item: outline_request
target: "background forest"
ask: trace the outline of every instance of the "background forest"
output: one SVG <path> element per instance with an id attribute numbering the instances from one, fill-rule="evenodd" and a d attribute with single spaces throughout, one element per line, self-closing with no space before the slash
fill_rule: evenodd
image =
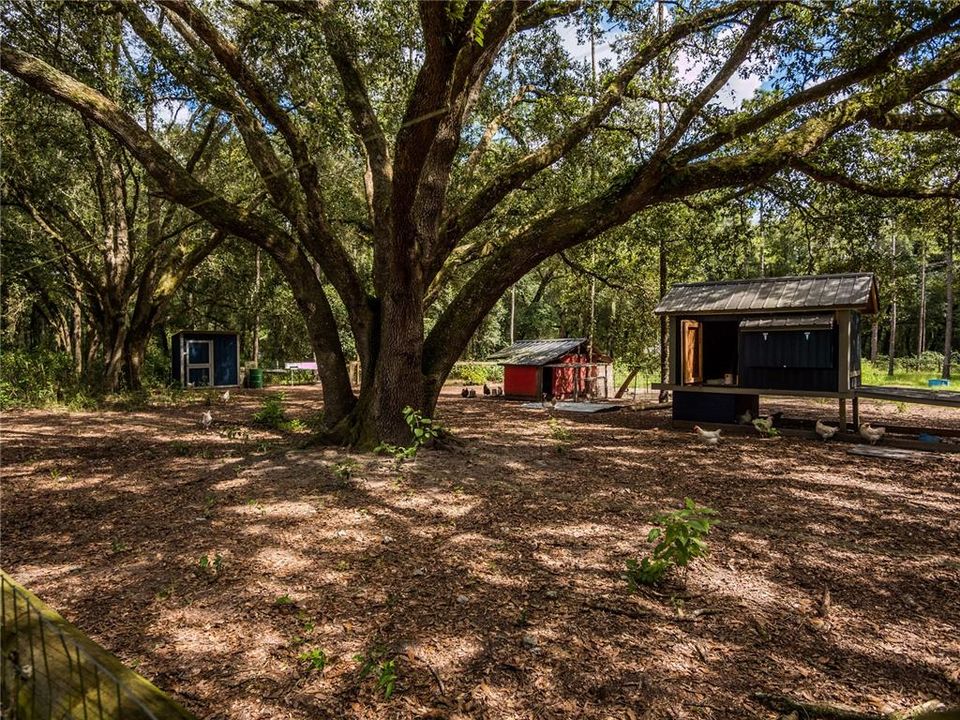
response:
<path id="1" fill-rule="evenodd" d="M 91 399 L 115 390 L 162 386 L 169 381 L 168 338 L 180 329 L 232 329 L 241 332 L 241 358 L 268 368 L 313 357 L 310 334 L 289 284 L 271 256 L 164 197 L 120 143 L 71 108 L 2 76 L 3 209 L 2 368 L 0 400 L 4 405 L 54 400 Z M 655 375 L 660 365 L 660 327 L 651 310 L 671 282 L 868 270 L 878 275 L 882 309 L 873 326 L 863 327 L 863 352 L 881 371 L 950 375 L 950 349 L 956 346 L 954 249 L 960 216 L 954 193 L 921 189 L 955 185 L 960 160 L 947 132 L 886 134 L 859 125 L 834 139 L 829 154 L 838 175 L 817 183 L 812 172 L 789 168 L 736 189 L 715 190 L 649 208 L 592 240 L 546 259 L 501 297 L 473 335 L 461 359 L 480 359 L 514 339 L 587 335 L 620 366 Z M 253 211 L 265 201 L 261 181 L 245 158 L 235 121 L 200 104 L 108 12 L 92 13 L 77 7 L 13 3 L 4 22 L 70 68 L 111 92 L 164 145 L 184 150 L 186 168 Z M 625 53 L 641 12 L 601 2 L 509 40 L 464 132 L 465 166 L 481 181 L 489 163 L 538 145 L 579 110 L 596 102 L 598 88 Z M 662 96 L 627 106 L 560 162 L 547 185 L 535 180 L 480 230 L 487 237 L 510 233 L 518 216 L 531 215 L 547 200 L 573 205 L 590 197 L 597 186 L 624 171 L 671 108 L 662 98 L 684 91 L 691 64 L 709 71 L 713 46 L 692 41 L 679 44 L 655 69 Z M 330 178 L 355 162 L 347 117 L 330 105 L 313 100 L 303 108 L 327 153 L 321 173 Z M 354 184 L 324 184 L 328 216 L 358 262 L 371 253 L 369 233 Z M 789 82 L 777 74 L 811 72 L 798 53 L 794 68 L 782 61 L 772 74 L 761 67 L 762 58 L 741 67 L 740 78 L 765 77 L 757 87 L 724 102 L 747 109 L 771 102 Z M 240 12 L 231 22 L 250 53 L 283 48 L 275 12 Z M 396 5 L 383 4 L 373 22 L 389 27 L 366 52 L 390 56 L 414 31 Z M 923 101 L 954 120 L 941 128 L 956 135 L 956 77 Z M 347 360 L 357 356 L 346 309 L 333 292 L 327 292 Z M 424 312 L 428 331 L 463 283 L 454 277 Z M 322 91 L 335 82 L 322 66 L 309 75 L 286 79 Z M 407 83 L 416 63 L 375 79 L 383 87 Z"/>

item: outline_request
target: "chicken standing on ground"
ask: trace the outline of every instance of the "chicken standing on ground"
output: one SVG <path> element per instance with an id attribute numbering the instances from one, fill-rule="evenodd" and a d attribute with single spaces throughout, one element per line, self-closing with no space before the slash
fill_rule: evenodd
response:
<path id="1" fill-rule="evenodd" d="M 751 423 L 752 419 L 752 413 L 748 408 L 742 415 L 738 415 L 737 418 L 738 424 L 747 425 Z"/>
<path id="2" fill-rule="evenodd" d="M 753 426 L 762 434 L 769 434 L 773 427 L 773 420 L 768 417 L 766 418 L 757 418 L 752 421 Z"/>
<path id="3" fill-rule="evenodd" d="M 228 389 L 221 395 L 221 399 L 220 397 L 222 403 L 226 403 L 229 401 L 230 397 L 230 390 Z"/>
<path id="4" fill-rule="evenodd" d="M 708 446 L 714 446 L 718 445 L 721 438 L 721 428 L 713 431 L 708 431 L 704 430 L 698 426 L 695 425 L 693 429 L 697 435 L 700 442 Z"/>
<path id="5" fill-rule="evenodd" d="M 201 417 L 201 424 L 204 430 L 209 429 L 213 421 L 212 414 L 210 411 L 204 411 Z"/>
<path id="6" fill-rule="evenodd" d="M 491 390 L 487 383 L 484 383 L 483 388 L 483 393 L 486 397 L 487 396 L 491 395 Z"/>
<path id="7" fill-rule="evenodd" d="M 824 423 L 818 419 L 816 423 L 815 430 L 818 436 L 820 436 L 824 441 L 832 439 L 839 431 L 839 427 L 831 426 Z"/>
<path id="8" fill-rule="evenodd" d="M 468 397 L 471 398 L 476 398 L 477 394 L 475 389 L 471 388 L 468 392 Z"/>
<path id="9" fill-rule="evenodd" d="M 886 431 L 886 427 L 880 427 L 874 428 L 868 423 L 861 423 L 859 430 L 860 435 L 872 445 L 875 445 L 884 435 Z"/>
<path id="10" fill-rule="evenodd" d="M 461 392 L 461 396 L 464 398 L 468 398 L 469 396 L 469 390 L 467 387 L 463 387 Z"/>

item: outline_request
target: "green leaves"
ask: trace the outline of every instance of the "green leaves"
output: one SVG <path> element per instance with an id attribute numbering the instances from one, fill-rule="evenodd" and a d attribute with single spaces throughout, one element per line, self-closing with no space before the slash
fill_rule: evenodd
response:
<path id="1" fill-rule="evenodd" d="M 317 648 L 298 654 L 298 659 L 304 662 L 308 665 L 309 669 L 321 672 L 323 671 L 327 662 L 327 656 L 324 650 Z"/>
<path id="2" fill-rule="evenodd" d="M 273 393 L 264 399 L 259 410 L 254 414 L 253 419 L 255 424 L 279 429 L 286 419 L 283 407 L 284 393 Z"/>
<path id="3" fill-rule="evenodd" d="M 358 677 L 362 680 L 376 672 L 376 687 L 382 693 L 385 700 L 389 700 L 393 694 L 399 677 L 396 658 L 384 659 L 384 649 L 376 648 L 365 654 L 358 654 L 354 656 L 354 660 L 361 664 Z"/>
<path id="4" fill-rule="evenodd" d="M 638 561 L 631 559 L 626 560 L 627 571 L 624 576 L 631 591 L 635 591 L 639 585 L 654 585 L 660 583 L 671 568 L 679 568 L 685 580 L 686 569 L 694 560 L 707 554 L 708 548 L 702 537 L 708 534 L 713 523 L 709 518 L 716 515 L 716 511 L 708 507 L 699 505 L 689 498 L 685 498 L 683 509 L 658 515 L 654 521 L 658 526 L 650 530 L 647 536 L 648 543 L 660 540 L 654 547 L 650 556 Z"/>
<path id="5" fill-rule="evenodd" d="M 378 454 L 388 454 L 400 461 L 414 457 L 420 448 L 435 439 L 442 437 L 447 431 L 441 424 L 429 418 L 422 417 L 422 413 L 407 405 L 402 411 L 403 416 L 411 431 L 413 443 L 407 447 L 386 443 L 382 443 L 373 450 Z"/>

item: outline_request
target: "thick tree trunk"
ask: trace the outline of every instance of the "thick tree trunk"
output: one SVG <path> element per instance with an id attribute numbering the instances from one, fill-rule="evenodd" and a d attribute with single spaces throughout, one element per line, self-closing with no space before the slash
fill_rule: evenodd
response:
<path id="1" fill-rule="evenodd" d="M 379 316 L 376 358 L 372 368 L 365 371 L 364 380 L 371 377 L 370 404 L 361 403 L 361 410 L 366 414 L 361 423 L 360 439 L 367 442 L 372 436 L 384 442 L 406 444 L 411 436 L 403 415 L 403 409 L 408 406 L 421 411 L 427 416 L 432 415 L 436 400 L 436 392 L 425 392 L 426 385 L 423 368 L 424 334 L 423 299 L 423 279 L 419 262 L 410 256 L 418 244 L 397 239 L 394 245 L 381 260 L 382 264 L 377 270 L 377 285 L 382 301 Z"/>
<path id="2" fill-rule="evenodd" d="M 127 388 L 131 390 L 141 390 L 143 386 L 143 379 L 142 375 L 146 352 L 152 327 L 131 329 L 127 334 L 124 347 L 124 364 Z"/>
<path id="3" fill-rule="evenodd" d="M 122 325 L 115 322 L 105 324 L 103 334 L 103 359 L 102 388 L 104 392 L 114 392 L 119 390 L 121 374 L 124 363 L 125 331 Z"/>
<path id="4" fill-rule="evenodd" d="M 328 319 L 329 307 L 324 300 L 320 304 L 314 297 L 306 296 L 302 293 L 296 293 L 296 301 L 306 321 L 312 348 L 317 361 L 319 374 L 323 393 L 323 422 L 330 428 L 349 416 L 356 405 L 356 398 L 352 392 L 345 358 L 339 344 L 333 345 L 330 341 L 330 325 L 333 321 L 332 313 Z M 317 287 L 314 293 L 322 293 L 322 289 Z"/>

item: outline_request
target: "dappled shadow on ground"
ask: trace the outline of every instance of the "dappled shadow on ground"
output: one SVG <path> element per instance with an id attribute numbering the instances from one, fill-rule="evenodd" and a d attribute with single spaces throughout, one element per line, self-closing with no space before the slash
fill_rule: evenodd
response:
<path id="1" fill-rule="evenodd" d="M 11 413 L 4 424 L 3 561 L 5 568 L 92 636 L 205 718 L 405 717 L 570 717 L 729 718 L 769 716 L 748 697 L 756 689 L 851 703 L 869 709 L 898 708 L 932 697 L 960 700 L 960 462 L 944 455 L 898 464 L 846 455 L 844 446 L 789 439 L 731 438 L 714 450 L 696 445 L 689 434 L 670 429 L 662 412 L 557 417 L 554 430 L 546 412 L 494 400 L 443 398 L 438 413 L 465 443 L 458 452 L 429 452 L 399 468 L 390 460 L 297 446 L 298 436 L 249 426 L 259 396 L 249 391 L 213 408 L 215 429 L 205 433 L 197 426 L 202 404 L 125 413 Z M 691 572 L 687 584 L 630 594 L 620 577 L 624 559 L 641 552 L 653 513 L 679 504 L 686 495 L 718 509 L 722 521 L 711 536 L 712 557 Z M 398 693 L 386 702 L 353 657 L 368 653 L 398 658 Z M 315 390 L 288 391 L 293 415 L 313 413 Z M 298 655 L 322 648 L 329 659 L 323 673 L 311 671 Z M 815 611 L 826 587 L 833 600 L 825 619 Z M 221 558 L 220 573 L 199 567 L 199 557 Z"/>

